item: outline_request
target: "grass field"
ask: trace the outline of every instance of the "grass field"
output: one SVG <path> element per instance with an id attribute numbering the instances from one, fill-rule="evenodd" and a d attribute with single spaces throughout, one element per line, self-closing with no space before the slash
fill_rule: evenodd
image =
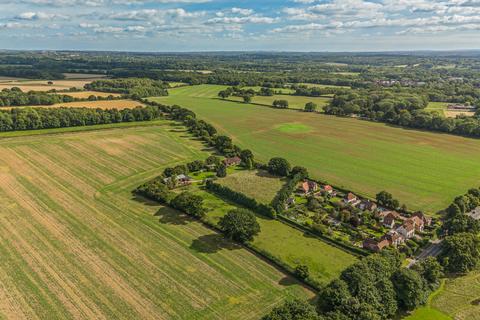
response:
<path id="1" fill-rule="evenodd" d="M 275 176 L 273 176 L 263 171 L 254 171 L 242 170 L 229 175 L 225 178 L 219 180 L 219 183 L 234 190 L 245 194 L 250 197 L 254 198 L 261 203 L 269 204 L 273 199 L 277 193 L 282 187 L 286 181 Z"/>
<path id="2" fill-rule="evenodd" d="M 266 161 L 273 156 L 283 156 L 289 159 L 293 164 L 306 166 L 314 177 L 322 179 L 338 186 L 343 186 L 363 195 L 372 196 L 382 190 L 386 190 L 413 209 L 421 209 L 432 212 L 445 208 L 455 196 L 464 193 L 473 186 L 477 186 L 480 173 L 478 162 L 480 155 L 480 140 L 451 135 L 398 128 L 383 124 L 346 118 L 307 113 L 291 110 L 280 110 L 259 106 L 220 100 L 215 98 L 223 86 L 203 86 L 184 87 L 170 90 L 170 97 L 154 98 L 160 102 L 185 106 L 213 124 L 221 131 L 230 135 L 240 146 L 252 149 L 259 159 Z"/>
<path id="3" fill-rule="evenodd" d="M 257 319 L 289 295 L 311 296 L 311 294 L 273 267 L 246 250 L 223 240 L 214 232 L 178 213 L 157 205 L 134 200 L 131 194 L 133 188 L 159 174 L 164 166 L 206 157 L 206 153 L 199 142 L 186 138 L 184 130 L 164 122 L 154 126 L 80 132 L 50 135 L 13 137 L 0 135 L 0 251 L 2 262 L 0 266 L 0 318 L 31 319 L 141 319 L 226 319 Z M 217 250 L 206 252 L 200 248 L 215 245 Z"/>
<path id="4" fill-rule="evenodd" d="M 53 84 L 51 85 L 48 84 L 49 80 L 18 80 L 0 81 L 0 90 L 7 88 L 18 87 L 24 92 L 33 91 L 48 91 L 53 89 L 58 90 L 65 90 L 69 89 L 73 87 L 83 89 L 84 85 L 93 81 L 93 79 L 78 79 L 76 80 L 52 80 Z"/>
<path id="5" fill-rule="evenodd" d="M 480 272 L 473 272 L 466 276 L 447 280 L 443 289 L 438 294 L 434 296 L 431 302 L 431 307 L 439 311 L 452 317 L 452 319 L 473 320 L 480 320 Z"/>
<path id="6" fill-rule="evenodd" d="M 60 103 L 52 105 L 38 106 L 32 106 L 32 108 L 57 108 L 62 107 L 81 108 L 85 107 L 86 108 L 114 109 L 134 108 L 138 106 L 142 106 L 143 104 L 139 102 L 133 100 L 125 99 L 119 100 L 110 100 L 88 101 L 80 101 L 64 103 Z M 3 107 L 0 109 L 23 108 L 21 107 Z"/>
<path id="7" fill-rule="evenodd" d="M 356 262 L 357 258 L 312 236 L 307 235 L 303 232 L 293 228 L 277 220 L 267 219 L 257 214 L 257 220 L 261 228 L 261 232 L 254 239 L 252 243 L 258 250 L 265 252 L 281 260 L 292 268 L 300 264 L 308 265 L 311 278 L 321 284 L 326 284 L 340 275 L 341 271 L 350 265 Z M 236 208 L 236 206 L 225 202 L 214 195 L 197 188 L 195 192 L 201 195 L 205 200 L 205 205 L 208 209 L 207 218 L 210 223 L 218 223 L 219 219 L 225 215 L 229 210 Z M 208 248 L 204 250 L 212 250 Z"/>
<path id="8" fill-rule="evenodd" d="M 445 283 L 446 282 L 442 282 L 440 287 L 435 292 L 431 294 L 425 306 L 420 307 L 413 311 L 411 315 L 404 318 L 403 320 L 449 320 L 453 319 L 442 312 L 432 307 L 432 300 L 444 291 Z"/>

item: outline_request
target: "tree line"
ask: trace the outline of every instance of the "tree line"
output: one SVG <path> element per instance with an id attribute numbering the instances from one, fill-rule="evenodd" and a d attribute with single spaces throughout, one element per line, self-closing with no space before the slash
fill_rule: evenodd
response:
<path id="1" fill-rule="evenodd" d="M 103 92 L 118 93 L 133 97 L 140 98 L 151 96 L 164 96 L 168 95 L 167 89 L 169 85 L 163 81 L 153 80 L 146 78 L 129 78 L 125 79 L 105 79 L 97 80 L 85 85 L 85 89 L 90 90 Z"/>
<path id="2" fill-rule="evenodd" d="M 47 105 L 51 105 L 59 103 L 66 103 L 76 101 L 82 101 L 86 99 L 82 99 L 74 98 L 68 95 L 62 94 L 51 94 L 47 92 L 43 92 L 35 91 L 23 92 L 19 87 L 14 87 L 10 89 L 3 89 L 0 93 L 0 107 L 7 106 L 24 106 Z"/>
<path id="3" fill-rule="evenodd" d="M 354 115 L 368 120 L 379 121 L 401 126 L 455 134 L 466 136 L 480 136 L 480 114 L 476 113 L 475 117 L 458 116 L 455 118 L 447 118 L 436 113 L 423 110 L 427 105 L 428 101 L 424 96 L 410 95 L 397 95 L 387 92 L 378 93 L 365 91 L 363 92 L 357 92 L 346 95 L 336 95 L 329 105 L 324 108 L 325 113 L 334 115 L 345 116 L 350 116 Z"/>
<path id="4" fill-rule="evenodd" d="M 0 110 L 0 131 L 32 130 L 39 129 L 57 128 L 79 126 L 85 126 L 103 124 L 138 121 L 149 121 L 161 117 L 161 113 L 158 107 L 150 106 L 139 106 L 132 109 L 125 109 L 121 110 L 115 109 L 72 108 L 13 108 L 9 110 Z"/>

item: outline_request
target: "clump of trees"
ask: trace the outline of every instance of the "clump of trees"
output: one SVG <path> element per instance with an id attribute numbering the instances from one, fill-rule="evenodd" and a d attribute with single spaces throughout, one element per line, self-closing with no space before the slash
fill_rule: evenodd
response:
<path id="1" fill-rule="evenodd" d="M 186 213 L 197 218 L 204 218 L 206 211 L 203 205 L 203 197 L 187 192 L 182 192 L 170 201 L 170 205 L 174 208 L 178 210 Z"/>
<path id="2" fill-rule="evenodd" d="M 402 267 L 403 256 L 395 250 L 386 250 L 381 253 L 372 255 L 355 264 L 343 271 L 339 279 L 334 280 L 320 292 L 319 301 L 319 312 L 328 319 L 350 319 L 354 320 L 367 319 L 391 319 L 397 312 L 411 310 L 425 303 L 429 294 L 438 286 L 442 271 L 440 264 L 433 257 L 420 262 L 418 267 L 409 269 Z"/>
<path id="3" fill-rule="evenodd" d="M 284 109 L 288 108 L 289 104 L 287 100 L 279 99 L 281 100 L 274 100 L 272 104 L 273 107 L 277 108 Z"/>
<path id="4" fill-rule="evenodd" d="M 274 157 L 269 160 L 267 168 L 269 173 L 279 176 L 287 176 L 290 174 L 291 166 L 289 162 L 285 159 L 280 157 Z"/>
<path id="5" fill-rule="evenodd" d="M 283 187 L 278 191 L 271 204 L 274 209 L 275 209 L 278 214 L 284 211 L 286 202 L 295 190 L 299 182 L 307 178 L 308 174 L 307 169 L 302 167 L 294 167 L 290 173 L 290 178 L 287 183 L 285 183 Z"/>
<path id="6" fill-rule="evenodd" d="M 262 320 L 322 320 L 323 318 L 318 315 L 314 307 L 305 301 L 298 299 L 288 300 L 283 304 L 279 306 L 274 308 L 270 313 L 262 318 Z"/>
<path id="7" fill-rule="evenodd" d="M 307 112 L 314 112 L 316 111 L 318 106 L 316 106 L 318 105 L 312 102 L 309 102 L 305 104 L 304 111 Z"/>
<path id="8" fill-rule="evenodd" d="M 398 200 L 393 198 L 392 194 L 386 191 L 380 191 L 376 196 L 377 203 L 382 206 L 388 208 L 395 209 L 399 208 L 400 204 Z"/>
<path id="9" fill-rule="evenodd" d="M 125 79 L 105 79 L 97 80 L 85 85 L 85 89 L 103 92 L 119 93 L 139 98 L 151 96 L 164 96 L 168 95 L 167 87 L 169 87 L 168 83 L 162 81 L 145 78 L 129 78 Z"/>
<path id="10" fill-rule="evenodd" d="M 257 221 L 254 213 L 248 210 L 239 208 L 239 209 L 230 210 L 227 214 L 220 219 L 219 224 L 220 228 L 224 233 L 226 237 L 235 241 L 242 243 L 253 240 L 254 236 L 260 232 L 260 226 Z"/>

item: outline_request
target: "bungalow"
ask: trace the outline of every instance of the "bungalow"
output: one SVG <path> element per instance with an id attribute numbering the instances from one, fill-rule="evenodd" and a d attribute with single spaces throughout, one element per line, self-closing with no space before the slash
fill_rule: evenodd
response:
<path id="1" fill-rule="evenodd" d="M 223 160 L 224 165 L 228 167 L 231 166 L 238 165 L 240 164 L 242 160 L 237 156 L 233 157 L 227 158 Z"/>
<path id="2" fill-rule="evenodd" d="M 374 239 L 365 239 L 363 243 L 363 248 L 376 252 L 379 252 L 390 245 L 389 241 L 385 239 L 378 241 Z"/>
<path id="3" fill-rule="evenodd" d="M 318 185 L 317 183 L 313 181 L 308 180 L 301 183 L 299 190 L 303 193 L 306 194 L 317 191 L 318 189 Z"/>
<path id="4" fill-rule="evenodd" d="M 415 234 L 415 227 L 414 223 L 408 221 L 398 228 L 397 229 L 396 231 L 400 234 L 406 239 L 408 239 L 412 238 Z"/>

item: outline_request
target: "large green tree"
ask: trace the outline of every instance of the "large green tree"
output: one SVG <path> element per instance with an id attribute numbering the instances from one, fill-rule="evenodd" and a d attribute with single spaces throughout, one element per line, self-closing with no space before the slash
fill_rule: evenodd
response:
<path id="1" fill-rule="evenodd" d="M 246 209 L 239 208 L 230 211 L 223 217 L 219 220 L 219 225 L 222 230 L 227 237 L 236 241 L 243 243 L 247 241 L 251 241 L 255 235 L 257 235 L 260 231 L 260 226 L 257 221 L 254 213 Z"/>

